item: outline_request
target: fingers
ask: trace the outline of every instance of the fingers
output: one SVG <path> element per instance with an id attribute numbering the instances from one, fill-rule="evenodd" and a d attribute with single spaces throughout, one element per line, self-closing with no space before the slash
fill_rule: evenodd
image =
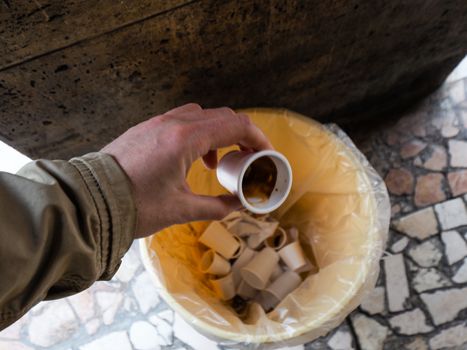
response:
<path id="1" fill-rule="evenodd" d="M 172 115 L 183 114 L 191 112 L 198 112 L 202 111 L 202 109 L 200 105 L 195 103 L 189 103 L 184 105 L 173 109 L 165 113 L 167 115 Z"/>
<path id="2" fill-rule="evenodd" d="M 189 209 L 189 216 L 188 220 L 192 221 L 211 220 L 219 220 L 226 216 L 233 211 L 242 208 L 240 201 L 236 196 L 230 195 L 222 195 L 214 197 L 199 195 L 189 193 L 184 199 Z"/>
<path id="3" fill-rule="evenodd" d="M 230 109 L 219 108 L 221 109 L 210 110 L 210 113 L 218 115 L 218 118 L 205 120 L 200 128 L 203 131 L 201 135 L 206 141 L 208 149 L 206 151 L 238 144 L 243 149 L 264 150 L 273 148 L 270 142 L 259 128 L 251 122 L 250 118 L 244 114 L 233 113 Z"/>
<path id="4" fill-rule="evenodd" d="M 202 157 L 203 162 L 205 166 L 209 169 L 216 169 L 217 165 L 217 150 L 210 150 L 207 154 Z"/>
<path id="5" fill-rule="evenodd" d="M 196 135 L 196 139 L 204 146 L 199 149 L 196 146 L 196 152 L 197 156 L 203 156 L 203 160 L 208 168 L 215 168 L 217 161 L 210 151 L 233 145 L 239 145 L 242 150 L 256 151 L 273 148 L 271 144 L 261 130 L 255 125 L 251 121 L 247 115 L 234 112 L 231 108 L 225 107 L 210 109 L 203 109 L 197 104 L 192 103 L 174 109 L 166 113 L 164 116 L 168 116 L 169 120 L 178 120 L 184 122 L 190 122 L 192 131 L 190 135 Z"/>

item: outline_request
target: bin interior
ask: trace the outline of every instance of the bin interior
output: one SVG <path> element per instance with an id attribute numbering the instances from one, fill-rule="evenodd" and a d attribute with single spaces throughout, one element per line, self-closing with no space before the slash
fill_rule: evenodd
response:
<path id="1" fill-rule="evenodd" d="M 268 315 L 261 315 L 255 324 L 244 324 L 227 304 L 217 299 L 211 290 L 206 276 L 200 272 L 198 266 L 204 248 L 196 239 L 210 222 L 198 222 L 170 227 L 146 239 L 142 245 L 147 266 L 154 277 L 162 295 L 170 305 L 201 332 L 216 339 L 228 339 L 238 342 L 278 342 L 301 336 L 305 340 L 311 340 L 325 333 L 344 318 L 358 304 L 358 300 L 365 290 L 372 287 L 378 274 L 378 262 L 381 253 L 382 237 L 375 223 L 376 207 L 374 192 L 364 168 L 357 160 L 353 152 L 340 140 L 320 124 L 302 116 L 283 110 L 255 110 L 245 111 L 269 138 L 276 149 L 287 157 L 293 169 L 293 183 L 291 192 L 287 200 L 272 216 L 280 220 L 282 227 L 296 226 L 300 232 L 300 240 L 308 256 L 313 258 L 319 267 L 319 272 L 306 278 L 300 287 L 283 300 L 275 310 Z M 217 181 L 215 171 L 207 169 L 197 160 L 188 174 L 187 180 L 194 193 L 216 195 L 226 193 Z M 220 157 L 232 148 L 221 150 Z"/>

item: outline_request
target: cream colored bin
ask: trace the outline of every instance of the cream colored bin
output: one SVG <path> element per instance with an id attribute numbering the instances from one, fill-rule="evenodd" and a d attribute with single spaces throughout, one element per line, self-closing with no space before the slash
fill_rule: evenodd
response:
<path id="1" fill-rule="evenodd" d="M 310 276 L 269 315 L 260 314 L 254 324 L 244 324 L 227 305 L 216 298 L 211 290 L 206 277 L 197 267 L 205 248 L 196 241 L 209 222 L 200 222 L 173 226 L 141 241 L 141 249 L 144 265 L 151 275 L 163 299 L 189 323 L 200 332 L 214 340 L 238 348 L 272 348 L 299 344 L 310 341 L 325 334 L 340 323 L 360 302 L 365 293 L 372 289 L 379 273 L 379 262 L 387 235 L 390 215 L 390 207 L 385 184 L 342 131 L 334 126 L 326 127 L 306 117 L 285 110 L 254 109 L 245 111 L 269 138 L 276 149 L 287 157 L 291 164 L 294 178 L 292 190 L 287 201 L 272 215 L 280 220 L 282 227 L 297 226 L 300 232 L 300 241 L 308 257 L 313 255 L 320 269 L 318 273 Z M 216 195 L 227 192 L 217 183 L 215 171 L 206 170 L 198 160 L 189 172 L 187 180 L 194 192 L 205 194 Z M 220 156 L 233 149 L 221 150 Z"/>

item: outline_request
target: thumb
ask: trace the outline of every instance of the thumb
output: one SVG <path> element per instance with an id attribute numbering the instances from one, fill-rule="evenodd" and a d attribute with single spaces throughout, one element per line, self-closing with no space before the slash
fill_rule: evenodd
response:
<path id="1" fill-rule="evenodd" d="M 223 218 L 233 211 L 241 208 L 242 206 L 240 201 L 237 196 L 230 195 L 210 196 L 198 195 L 190 193 L 185 200 L 188 207 L 189 216 L 191 221 L 212 220 L 219 220 Z"/>

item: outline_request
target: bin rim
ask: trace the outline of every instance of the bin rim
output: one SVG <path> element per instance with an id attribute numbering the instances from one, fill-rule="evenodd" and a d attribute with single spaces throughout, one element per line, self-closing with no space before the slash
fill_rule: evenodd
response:
<path id="1" fill-rule="evenodd" d="M 336 318 L 338 313 L 347 305 L 348 305 L 364 284 L 372 265 L 380 259 L 374 259 L 373 254 L 366 254 L 365 259 L 361 262 L 362 267 L 359 271 L 356 282 L 341 299 L 339 303 L 335 304 L 328 312 L 316 318 L 312 318 L 307 322 L 295 327 L 294 331 L 291 332 L 287 330 L 272 334 L 249 334 L 232 332 L 218 328 L 196 317 L 178 303 L 162 284 L 153 267 L 149 254 L 149 250 L 152 235 L 140 240 L 140 252 L 143 264 L 145 268 L 149 273 L 160 295 L 169 306 L 191 325 L 202 333 L 206 332 L 220 340 L 228 341 L 232 341 L 236 343 L 268 343 L 286 341 L 292 338 L 299 337 L 307 333 L 320 327 Z M 336 135 L 321 124 L 313 119 L 289 110 L 281 108 L 248 108 L 237 111 L 246 114 L 256 112 L 271 114 L 271 117 L 279 117 L 286 113 L 291 117 L 296 118 L 319 128 L 335 141 L 353 163 L 358 171 L 358 177 L 359 181 L 371 194 L 369 198 L 373 212 L 370 216 L 368 227 L 369 247 L 374 246 L 381 234 L 380 230 L 375 227 L 375 212 L 376 204 L 375 193 L 371 190 L 373 187 L 363 164 L 359 161 L 355 152 Z"/>

